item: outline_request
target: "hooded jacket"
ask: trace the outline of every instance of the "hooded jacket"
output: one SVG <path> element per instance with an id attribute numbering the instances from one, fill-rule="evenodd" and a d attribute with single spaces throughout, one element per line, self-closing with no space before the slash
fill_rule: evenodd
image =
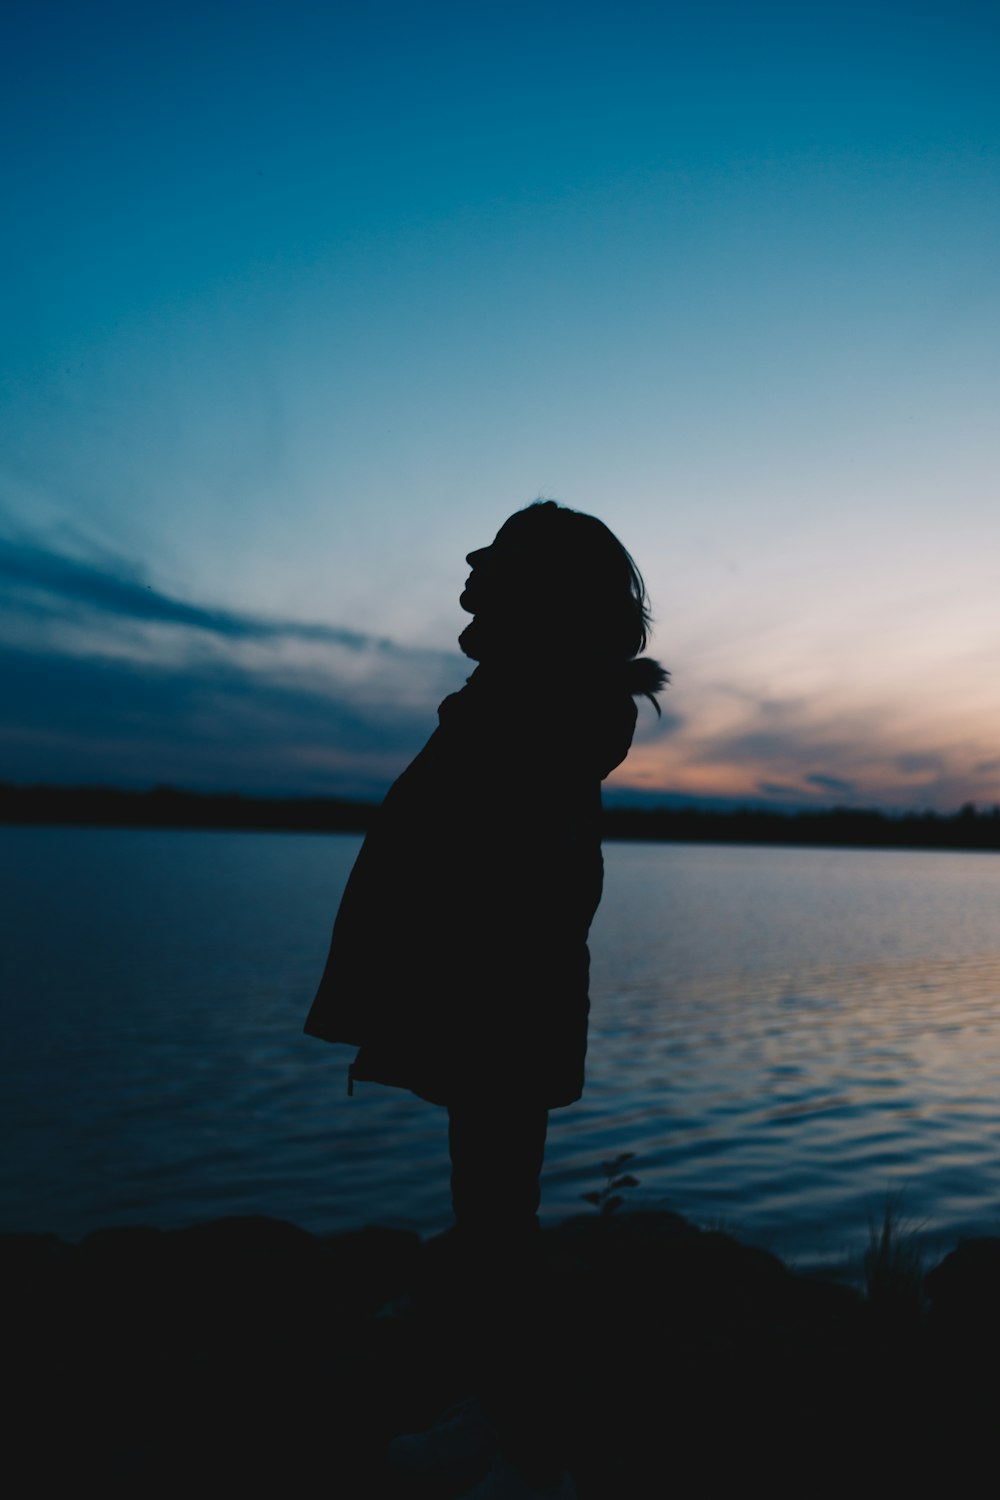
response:
<path id="1" fill-rule="evenodd" d="M 492 664 L 478 666 L 463 689 L 442 701 L 436 732 L 388 792 L 357 858 L 336 916 L 327 964 L 304 1028 L 309 1035 L 360 1047 L 349 1077 L 403 1087 L 443 1105 L 467 1096 L 510 1095 L 549 1108 L 570 1104 L 582 1094 L 589 1004 L 587 936 L 602 890 L 600 783 L 628 754 L 637 716 L 631 693 L 642 691 L 622 668 L 562 678 Z"/>

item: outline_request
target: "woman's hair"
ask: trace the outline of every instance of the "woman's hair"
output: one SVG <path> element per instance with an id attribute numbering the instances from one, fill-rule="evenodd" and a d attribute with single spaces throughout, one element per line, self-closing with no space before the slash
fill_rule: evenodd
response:
<path id="1" fill-rule="evenodd" d="M 538 501 L 509 517 L 489 550 L 482 583 L 476 589 L 476 615 L 459 639 L 464 652 L 475 659 L 548 652 L 559 639 L 567 639 L 578 659 L 626 665 L 629 691 L 647 696 L 659 712 L 654 695 L 664 687 L 669 676 L 657 662 L 640 656 L 647 643 L 652 618 L 643 578 L 630 554 L 606 525 L 597 518 L 548 501 Z"/>

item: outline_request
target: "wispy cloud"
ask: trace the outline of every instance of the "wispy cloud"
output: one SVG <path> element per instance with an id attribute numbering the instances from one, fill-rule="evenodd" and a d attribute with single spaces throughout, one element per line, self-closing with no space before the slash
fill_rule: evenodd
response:
<path id="1" fill-rule="evenodd" d="M 339 645 L 352 650 L 404 653 L 408 649 L 386 638 L 371 636 L 340 625 L 271 618 L 251 613 L 213 608 L 179 599 L 146 581 L 140 569 L 128 560 L 112 556 L 94 557 L 78 556 L 22 538 L 0 537 L 0 584 L 29 600 L 38 594 L 69 609 L 84 609 L 120 618 L 178 626 L 233 640 L 260 640 L 286 638 Z"/>
<path id="2" fill-rule="evenodd" d="M 956 736 L 910 749 L 905 742 L 914 737 L 914 723 L 890 705 L 856 704 L 799 694 L 782 698 L 773 691 L 755 696 L 751 689 L 715 684 L 710 692 L 693 690 L 685 725 L 665 749 L 664 763 L 651 774 L 662 782 L 668 774 L 673 788 L 689 796 L 771 802 L 791 806 L 844 805 L 953 810 L 966 801 L 989 803 L 997 801 L 999 761 L 982 755 L 982 745 Z"/>
<path id="3" fill-rule="evenodd" d="M 428 703 L 423 711 L 391 702 L 353 704 L 345 693 L 303 683 L 281 683 L 233 664 L 206 662 L 152 668 L 118 658 L 0 648 L 0 672 L 5 704 L 4 725 L 0 730 L 0 760 L 6 780 L 85 780 L 143 785 L 166 780 L 199 787 L 269 791 L 324 791 L 349 795 L 378 796 L 434 726 L 433 704 Z"/>
<path id="4" fill-rule="evenodd" d="M 854 783 L 844 778 L 822 773 L 812 773 L 805 776 L 804 780 L 807 785 L 816 787 L 824 792 L 842 793 L 847 794 L 852 793 L 855 789 Z"/>
<path id="5" fill-rule="evenodd" d="M 266 791 L 325 791 L 346 795 L 379 796 L 432 730 L 439 699 L 459 686 L 471 667 L 458 653 L 417 648 L 327 622 L 276 619 L 184 600 L 146 580 L 141 569 L 121 557 L 84 549 L 74 553 L 22 537 L 0 538 L 0 580 L 7 603 L 0 632 L 0 680 L 3 684 L 4 726 L 0 731 L 0 775 L 10 780 L 86 780 L 140 784 L 167 780 L 194 786 Z M 288 652 L 296 642 L 331 648 L 317 653 Z M 122 637 L 122 625 L 148 628 Z M 55 619 L 59 629 L 39 628 Z"/>

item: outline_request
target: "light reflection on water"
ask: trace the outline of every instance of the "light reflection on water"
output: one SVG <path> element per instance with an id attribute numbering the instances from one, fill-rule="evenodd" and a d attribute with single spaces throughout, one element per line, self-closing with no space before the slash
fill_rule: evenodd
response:
<path id="1" fill-rule="evenodd" d="M 973 854 L 613 844 L 606 847 L 606 894 L 593 932 L 593 1006 L 587 1092 L 580 1104 L 553 1114 L 544 1186 L 545 1215 L 553 1219 L 582 1208 L 580 1193 L 601 1184 L 600 1161 L 621 1150 L 635 1151 L 636 1206 L 670 1206 L 703 1223 L 721 1223 L 805 1266 L 841 1266 L 864 1245 L 868 1213 L 879 1212 L 887 1190 L 904 1188 L 903 1211 L 923 1226 L 930 1254 L 970 1232 L 1000 1232 L 1000 942 L 996 924 L 1000 859 Z M 435 1231 L 449 1222 L 444 1112 L 400 1092 L 369 1086 L 344 1094 L 349 1051 L 303 1037 L 301 1023 L 325 956 L 330 920 L 359 841 L 355 837 L 67 829 L 3 829 L 0 836 L 12 885 L 3 902 L 11 926 L 2 953 L 7 1043 L 3 1051 L 3 1227 L 78 1235 L 108 1223 L 180 1224 L 222 1213 L 268 1212 L 323 1231 L 376 1221 Z"/>

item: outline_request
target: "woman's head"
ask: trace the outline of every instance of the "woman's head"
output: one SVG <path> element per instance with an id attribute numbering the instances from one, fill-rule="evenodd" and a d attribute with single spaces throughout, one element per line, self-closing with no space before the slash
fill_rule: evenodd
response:
<path id="1" fill-rule="evenodd" d="M 632 558 L 611 531 L 597 518 L 548 501 L 539 501 L 514 514 L 501 528 L 492 544 L 467 555 L 472 571 L 459 602 L 474 618 L 459 639 L 464 652 L 474 659 L 545 653 L 564 641 L 576 655 L 626 661 L 638 655 L 646 646 L 650 616 L 643 580 Z"/>

